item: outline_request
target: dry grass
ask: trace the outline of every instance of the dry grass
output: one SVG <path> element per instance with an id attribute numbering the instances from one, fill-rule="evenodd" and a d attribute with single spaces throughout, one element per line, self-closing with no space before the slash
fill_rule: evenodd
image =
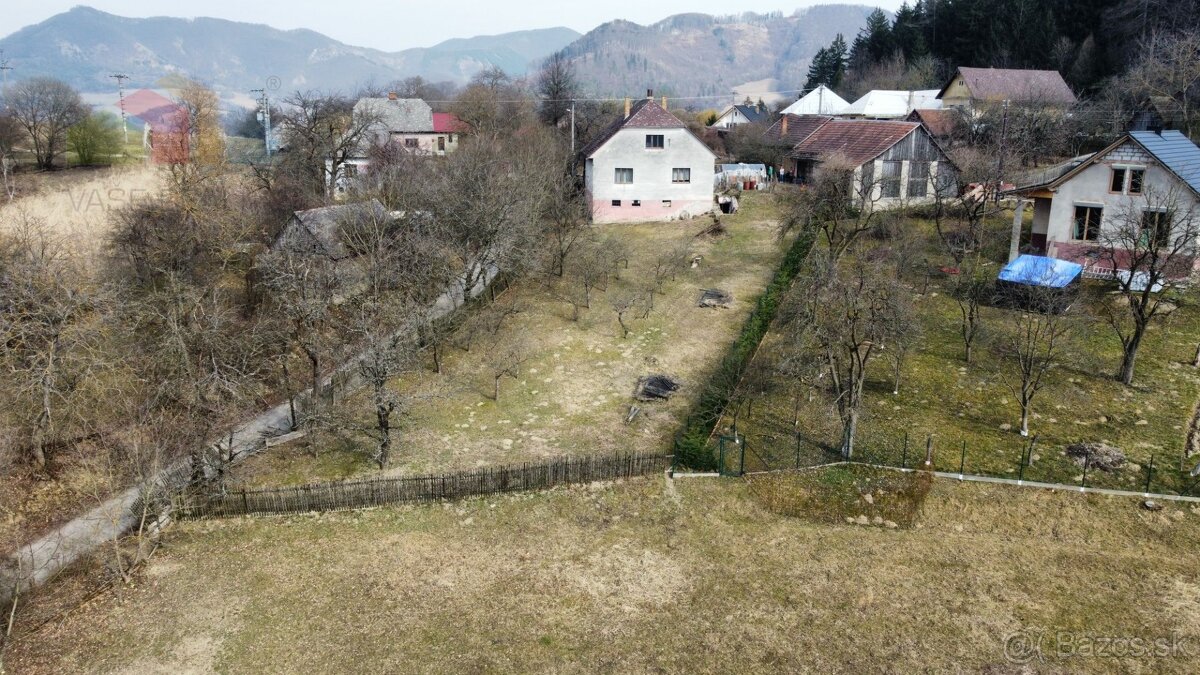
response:
<path id="1" fill-rule="evenodd" d="M 737 216 L 723 218 L 730 235 L 719 239 L 693 237 L 709 223 L 704 220 L 633 225 L 605 225 L 600 232 L 623 240 L 630 248 L 630 264 L 605 292 L 595 292 L 590 308 L 573 322 L 571 305 L 558 299 L 540 280 L 529 279 L 508 290 L 501 302 L 516 302 L 523 310 L 504 322 L 498 336 L 484 336 L 469 352 L 448 347 L 442 376 L 426 371 L 397 384 L 416 401 L 405 418 L 389 474 L 409 474 L 536 460 L 554 456 L 669 448 L 672 434 L 677 431 L 710 371 L 726 351 L 782 256 L 771 197 L 753 194 Z M 633 320 L 633 332 L 624 340 L 609 299 L 645 280 L 656 256 L 681 241 L 704 260 L 698 268 L 685 270 L 666 283 L 647 318 Z M 292 462 L 266 456 L 250 459 L 234 476 L 245 486 L 344 478 L 348 461 L 321 459 L 311 462 L 305 452 L 295 451 Z M 667 403 L 638 404 L 644 409 L 631 425 L 625 424 L 637 378 L 652 373 L 668 373 L 682 380 L 684 388 Z M 500 401 L 493 401 L 488 359 L 513 344 L 521 344 L 528 357 L 518 379 L 502 379 Z M 716 287 L 731 291 L 736 299 L 731 309 L 703 309 L 696 306 L 702 289 Z M 322 454 L 354 451 L 322 438 L 315 441 Z M 369 425 L 370 403 L 353 399 Z M 375 473 L 366 460 L 358 459 L 359 473 Z"/>
<path id="2" fill-rule="evenodd" d="M 1173 504 L 1154 514 L 1140 509 L 1134 500 L 938 481 L 911 530 L 824 522 L 780 516 L 760 507 L 742 482 L 698 479 L 665 487 L 662 477 L 460 503 L 309 517 L 183 523 L 134 585 L 105 597 L 12 647 L 6 663 L 18 673 L 99 672 L 553 672 L 1019 671 L 1004 660 L 1003 639 L 1016 631 L 1155 638 L 1178 634 L 1192 655 L 1122 659 L 1057 656 L 1046 641 L 1047 662 L 1033 664 L 1040 671 L 1192 672 L 1200 642 L 1200 576 L 1193 563 L 1200 536 L 1200 512 Z"/>
<path id="3" fill-rule="evenodd" d="M 21 193 L 12 203 L 0 202 L 0 228 L 10 229 L 20 226 L 22 212 L 33 218 L 44 220 L 52 233 L 60 238 L 68 253 L 87 260 L 99 253 L 109 230 L 108 214 L 134 201 L 157 195 L 164 185 L 158 168 L 146 165 L 129 166 L 36 173 L 20 173 L 17 178 Z"/>

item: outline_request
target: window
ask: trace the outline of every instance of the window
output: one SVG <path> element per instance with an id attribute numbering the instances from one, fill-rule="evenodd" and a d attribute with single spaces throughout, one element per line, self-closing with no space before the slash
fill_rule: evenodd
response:
<path id="1" fill-rule="evenodd" d="M 418 139 L 414 138 L 404 138 L 404 146 L 407 148 L 415 148 L 419 147 L 419 143 Z"/>
<path id="2" fill-rule="evenodd" d="M 664 135 L 658 134 L 648 134 L 646 137 L 646 149 L 663 149 L 665 146 L 665 140 Z"/>
<path id="3" fill-rule="evenodd" d="M 1145 169 L 1130 169 L 1129 194 L 1142 194 L 1143 192 Z"/>
<path id="4" fill-rule="evenodd" d="M 665 208 L 670 208 L 672 205 L 672 200 L 663 200 L 661 205 Z"/>
<path id="5" fill-rule="evenodd" d="M 1100 228 L 1103 211 L 1102 207 L 1095 206 L 1075 205 L 1073 239 L 1084 241 L 1095 241 L 1099 239 Z"/>
<path id="6" fill-rule="evenodd" d="M 1124 192 L 1124 189 L 1126 177 L 1126 169 L 1122 168 L 1113 168 L 1112 171 L 1110 185 L 1110 192 L 1116 193 L 1120 193 Z"/>
<path id="7" fill-rule="evenodd" d="M 633 184 L 633 168 L 615 168 L 615 184 Z"/>
<path id="8" fill-rule="evenodd" d="M 635 207 L 639 207 L 642 205 L 641 204 L 640 200 L 632 200 L 632 201 L 631 205 Z"/>
<path id="9" fill-rule="evenodd" d="M 690 168 L 674 168 L 672 171 L 672 183 L 690 183 L 691 173 Z"/>
<path id="10" fill-rule="evenodd" d="M 1141 229 L 1146 245 L 1156 248 L 1170 245 L 1171 223 L 1171 215 L 1168 211 L 1159 209 L 1147 209 L 1143 211 Z"/>
<path id="11" fill-rule="evenodd" d="M 622 203 L 621 200 L 617 199 L 611 201 L 611 205 L 614 207 L 620 207 Z"/>
<path id="12" fill-rule="evenodd" d="M 907 195 L 911 198 L 918 197 L 922 198 L 927 195 L 930 171 L 930 163 L 914 161 L 910 163 L 908 180 Z"/>
<path id="13" fill-rule="evenodd" d="M 358 169 L 359 169 L 358 165 L 354 164 L 346 164 L 343 168 L 344 174 L 346 178 L 351 179 L 357 177 L 359 172 Z"/>
<path id="14" fill-rule="evenodd" d="M 444 151 L 446 146 L 446 140 L 444 136 L 439 136 L 437 140 L 438 150 L 440 151 Z"/>
<path id="15" fill-rule="evenodd" d="M 888 160 L 883 162 L 881 180 L 881 198 L 899 198 L 901 195 L 901 179 L 902 161 Z"/>

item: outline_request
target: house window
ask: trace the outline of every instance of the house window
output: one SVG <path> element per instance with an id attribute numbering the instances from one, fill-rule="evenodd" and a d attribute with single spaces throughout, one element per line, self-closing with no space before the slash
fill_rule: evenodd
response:
<path id="1" fill-rule="evenodd" d="M 1144 179 L 1145 169 L 1130 169 L 1129 194 L 1142 194 L 1144 189 Z"/>
<path id="2" fill-rule="evenodd" d="M 928 162 L 920 162 L 914 161 L 910 163 L 907 192 L 908 197 L 913 198 L 922 198 L 927 195 L 930 171 L 930 166 Z"/>
<path id="3" fill-rule="evenodd" d="M 631 206 L 635 207 L 639 207 L 642 205 L 641 204 L 640 200 L 632 200 Z"/>
<path id="4" fill-rule="evenodd" d="M 419 147 L 419 143 L 418 139 L 414 138 L 404 138 L 404 146 L 407 148 L 415 148 Z"/>
<path id="5" fill-rule="evenodd" d="M 1112 171 L 1110 183 L 1110 192 L 1116 193 L 1120 193 L 1124 192 L 1126 177 L 1126 169 L 1122 168 L 1113 168 Z"/>
<path id="6" fill-rule="evenodd" d="M 665 147 L 665 140 L 664 135 L 658 134 L 648 134 L 646 137 L 646 149 L 661 149 Z"/>
<path id="7" fill-rule="evenodd" d="M 617 199 L 611 201 L 611 205 L 614 207 L 620 207 L 622 203 L 621 200 Z"/>
<path id="8" fill-rule="evenodd" d="M 672 200 L 663 200 L 661 205 L 665 208 L 670 208 L 672 205 Z"/>
<path id="9" fill-rule="evenodd" d="M 358 176 L 359 170 L 358 165 L 352 164 L 346 164 L 343 168 L 344 174 L 347 179 L 352 179 Z"/>
<path id="10" fill-rule="evenodd" d="M 615 168 L 615 184 L 633 184 L 633 168 Z"/>
<path id="11" fill-rule="evenodd" d="M 881 198 L 899 198 L 901 195 L 901 179 L 902 161 L 888 160 L 883 162 L 881 181 Z"/>
<path id="12" fill-rule="evenodd" d="M 691 172 L 690 168 L 674 168 L 672 171 L 672 183 L 690 183 L 691 176 Z"/>
<path id="13" fill-rule="evenodd" d="M 1093 206 L 1075 205 L 1073 239 L 1084 241 L 1095 241 L 1099 239 L 1100 227 L 1103 211 L 1102 207 Z"/>
<path id="14" fill-rule="evenodd" d="M 444 136 L 439 136 L 437 140 L 438 150 L 440 151 L 444 151 L 446 146 L 446 140 Z"/>
<path id="15" fill-rule="evenodd" d="M 1160 209 L 1145 209 L 1142 215 L 1141 232 L 1143 238 L 1149 238 L 1144 242 L 1151 247 L 1156 248 L 1170 245 L 1171 223 L 1172 218 L 1170 212 Z"/>

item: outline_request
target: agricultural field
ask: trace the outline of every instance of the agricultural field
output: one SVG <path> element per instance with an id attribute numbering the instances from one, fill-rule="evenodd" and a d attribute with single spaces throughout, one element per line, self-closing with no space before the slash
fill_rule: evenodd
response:
<path id="1" fill-rule="evenodd" d="M 597 228 L 599 235 L 618 239 L 628 246 L 628 266 L 621 265 L 604 290 L 593 290 L 590 310 L 581 308 L 577 321 L 571 304 L 563 300 L 564 286 L 578 282 L 570 278 L 528 278 L 505 290 L 495 304 L 512 312 L 493 335 L 490 330 L 468 349 L 446 347 L 441 375 L 429 368 L 400 379 L 394 385 L 409 402 L 387 475 L 404 475 L 544 459 L 548 457 L 667 449 L 716 364 L 728 349 L 782 257 L 788 242 L 779 241 L 775 197 L 764 193 L 747 196 L 738 215 L 723 216 L 724 235 L 700 234 L 713 223 L 709 219 L 632 225 L 607 225 Z M 305 443 L 277 447 L 240 465 L 233 473 L 234 481 L 243 486 L 283 485 L 378 474 L 362 450 L 367 438 L 318 436 Z M 684 268 L 665 280 L 647 315 L 641 307 L 625 315 L 631 332 L 625 337 L 611 302 L 643 288 L 658 257 L 671 250 L 686 251 Z M 642 403 L 632 397 L 639 377 L 664 373 L 681 381 L 681 389 L 668 401 Z M 494 399 L 496 357 L 517 351 L 522 359 L 516 378 L 506 375 L 499 380 L 500 397 Z M 730 308 L 701 308 L 696 305 L 705 288 L 730 291 L 734 299 Z M 364 393 L 344 404 L 360 410 L 365 425 L 372 407 Z M 641 410 L 628 424 L 631 405 Z M 685 262 L 700 257 L 694 267 Z"/>
<path id="2" fill-rule="evenodd" d="M 896 283 L 909 292 L 920 337 L 902 362 L 897 393 L 894 367 L 886 346 L 869 362 L 856 451 L 859 460 L 899 465 L 907 454 L 909 467 L 924 459 L 927 439 L 931 438 L 935 468 L 1017 478 L 1023 453 L 1033 458 L 1023 475 L 1026 479 L 1077 484 L 1083 480 L 1083 467 L 1065 452 L 1069 444 L 1098 441 L 1121 449 L 1129 460 L 1118 471 L 1090 471 L 1087 484 L 1142 491 L 1153 456 L 1155 489 L 1174 491 L 1185 489 L 1190 481 L 1180 468 L 1200 390 L 1200 370 L 1192 366 L 1200 333 L 1200 308 L 1188 303 L 1169 308 L 1168 316 L 1151 327 L 1139 354 L 1134 387 L 1126 387 L 1115 379 L 1121 355 L 1120 344 L 1108 323 L 1087 314 L 1087 302 L 1081 297 L 1067 314 L 1071 324 L 1064 350 L 1033 402 L 1029 433 L 1038 440 L 1030 451 L 1030 439 L 1019 436 L 1020 406 L 1011 384 L 1014 365 L 996 346 L 1013 310 L 985 304 L 981 308 L 982 329 L 970 363 L 965 362 L 959 305 L 952 296 L 952 279 L 934 269 L 931 279 L 920 272 L 921 260 Z M 821 388 L 811 389 L 777 373 L 785 354 L 786 334 L 777 326 L 762 344 L 752 371 L 757 374 L 750 392 L 743 394 L 737 426 L 747 436 L 749 468 L 782 468 L 828 460 L 841 432 L 834 406 Z M 1104 290 L 1101 282 L 1087 280 L 1088 290 Z M 994 278 L 1001 265 L 994 263 L 985 272 Z"/>
<path id="3" fill-rule="evenodd" d="M 839 466 L 813 472 L 756 477 L 752 480 L 651 478 L 452 503 L 338 514 L 178 523 L 132 585 L 122 585 L 13 644 L 6 661 L 13 672 L 36 673 L 449 671 L 792 672 L 1026 671 L 1075 672 L 1192 672 L 1200 645 L 1200 575 L 1192 561 L 1200 539 L 1200 509 L 1174 504 L 1150 513 L 1132 499 L 935 480 L 917 490 L 901 475 Z M 1107 639 L 1165 641 L 1161 653 L 1083 653 L 1080 646 Z"/>

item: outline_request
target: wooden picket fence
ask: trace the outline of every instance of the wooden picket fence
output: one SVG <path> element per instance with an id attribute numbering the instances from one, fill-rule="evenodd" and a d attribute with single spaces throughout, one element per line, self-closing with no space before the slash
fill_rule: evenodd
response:
<path id="1" fill-rule="evenodd" d="M 671 465 L 672 456 L 660 454 L 624 454 L 612 456 L 570 458 L 564 457 L 544 462 L 495 467 L 463 472 L 323 483 L 291 487 L 243 490 L 214 494 L 179 493 L 172 498 L 172 514 L 179 518 L 224 517 L 352 510 L 395 504 L 481 496 L 510 492 L 540 490 L 562 485 L 641 476 L 664 471 Z"/>

